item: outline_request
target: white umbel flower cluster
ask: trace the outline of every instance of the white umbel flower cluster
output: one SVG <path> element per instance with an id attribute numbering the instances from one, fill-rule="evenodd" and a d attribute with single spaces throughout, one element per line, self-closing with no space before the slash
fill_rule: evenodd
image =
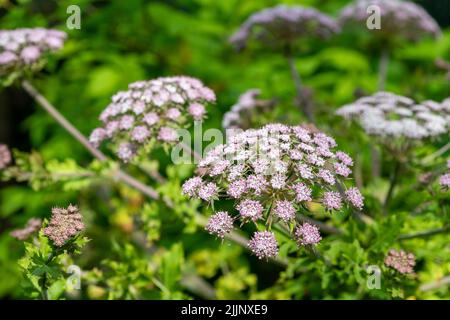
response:
<path id="1" fill-rule="evenodd" d="M 407 97 L 401 96 L 387 92 L 379 92 L 371 96 L 361 98 L 353 103 L 344 106 L 337 110 L 336 114 L 344 117 L 348 119 L 354 119 L 359 123 L 367 134 L 384 138 L 404 138 L 418 140 L 438 136 L 449 132 L 450 124 L 450 103 L 445 101 L 441 103 L 430 100 L 418 103 Z"/>

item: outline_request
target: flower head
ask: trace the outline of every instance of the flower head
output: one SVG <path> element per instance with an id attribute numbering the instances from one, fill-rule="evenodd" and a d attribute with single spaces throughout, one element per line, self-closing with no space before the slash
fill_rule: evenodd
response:
<path id="1" fill-rule="evenodd" d="M 118 149 L 117 152 L 118 157 L 124 162 L 127 162 L 134 158 L 136 154 L 136 146 L 133 144 L 126 142 L 124 142 L 120 144 Z"/>
<path id="2" fill-rule="evenodd" d="M 296 210 L 291 202 L 286 200 L 279 200 L 275 202 L 274 213 L 277 217 L 283 221 L 288 222 L 295 218 L 296 212 Z"/>
<path id="3" fill-rule="evenodd" d="M 211 182 L 201 185 L 198 192 L 199 199 L 200 198 L 205 201 L 210 201 L 216 197 L 218 192 L 218 189 L 216 184 L 212 182 Z"/>
<path id="4" fill-rule="evenodd" d="M 233 229 L 233 218 L 227 213 L 229 212 L 221 211 L 211 216 L 205 228 L 209 233 L 217 236 L 222 239 Z"/>
<path id="5" fill-rule="evenodd" d="M 196 120 L 201 120 L 205 114 L 206 112 L 205 106 L 199 103 L 192 103 L 189 107 L 188 109 L 188 113 Z"/>
<path id="6" fill-rule="evenodd" d="M 228 213 L 245 223 L 260 223 L 268 226 L 279 221 L 294 224 L 297 210 L 307 210 L 306 202 L 318 202 L 328 210 L 340 210 L 346 205 L 362 208 L 363 197 L 359 197 L 355 187 L 347 190 L 345 185 L 348 181 L 337 164 L 344 166 L 349 171 L 353 161 L 348 155 L 335 149 L 337 145 L 334 139 L 314 129 L 303 126 L 288 126 L 280 124 L 270 124 L 258 129 L 250 129 L 229 137 L 227 143 L 216 147 L 208 152 L 198 165 L 200 176 L 187 180 L 183 186 L 183 192 L 193 198 L 199 198 L 209 202 L 210 198 L 200 194 L 200 190 L 209 183 L 214 183 L 218 190 L 223 190 L 223 193 L 214 192 L 214 197 L 232 199 L 235 210 Z M 347 196 L 340 195 L 340 188 L 347 191 Z M 291 236 L 296 240 L 295 235 Z"/>
<path id="7" fill-rule="evenodd" d="M 371 14 L 369 8 L 374 6 L 380 9 L 381 19 L 381 24 L 379 29 L 373 29 L 369 32 L 375 35 L 379 38 L 392 40 L 397 39 L 405 39 L 411 41 L 416 41 L 427 35 L 436 36 L 440 35 L 441 31 L 436 21 L 420 6 L 410 1 L 390 0 L 356 0 L 341 11 L 339 21 L 342 27 L 356 25 L 360 25 L 363 29 L 367 29 L 366 24 L 368 19 Z"/>
<path id="8" fill-rule="evenodd" d="M 263 231 L 259 232 L 256 232 L 250 240 L 248 245 L 252 252 L 260 259 L 266 259 L 276 257 L 278 254 L 278 244 L 274 234 L 268 231 Z"/>
<path id="9" fill-rule="evenodd" d="M 42 223 L 42 220 L 38 218 L 32 218 L 27 221 L 27 222 L 24 228 L 15 230 L 10 233 L 12 237 L 22 241 L 27 239 L 28 238 L 34 233 L 38 231 L 41 227 Z"/>
<path id="10" fill-rule="evenodd" d="M 345 193 L 347 199 L 353 206 L 359 210 L 360 210 L 363 208 L 363 204 L 364 198 L 358 188 L 352 187 L 353 188 L 349 188 Z"/>
<path id="11" fill-rule="evenodd" d="M 215 102 L 215 95 L 212 90 L 204 86 L 202 82 L 194 78 L 182 76 L 159 78 L 148 81 L 140 81 L 129 84 L 127 91 L 121 91 L 114 95 L 111 102 L 101 114 L 100 119 L 103 123 L 102 127 L 95 129 L 90 136 L 90 142 L 95 146 L 99 146 L 103 140 L 112 140 L 118 147 L 115 151 L 123 161 L 131 161 L 147 145 L 156 139 L 165 144 L 172 144 L 179 140 L 177 129 L 183 128 L 193 120 L 203 120 L 206 104 Z"/>
<path id="12" fill-rule="evenodd" d="M 178 134 L 176 130 L 170 127 L 161 127 L 158 134 L 158 140 L 159 140 L 163 142 L 173 142 L 177 141 L 178 137 Z"/>
<path id="13" fill-rule="evenodd" d="M 240 214 L 243 219 L 248 219 L 254 221 L 258 220 L 262 218 L 263 208 L 264 210 L 263 206 L 258 202 L 259 201 L 247 199 L 243 201 L 236 207 Z"/>
<path id="14" fill-rule="evenodd" d="M 340 210 L 342 207 L 342 200 L 340 195 L 338 192 L 330 191 L 331 192 L 326 192 L 324 193 L 323 202 L 325 207 L 329 210 Z"/>
<path id="15" fill-rule="evenodd" d="M 282 48 L 292 44 L 297 40 L 304 37 L 310 37 L 325 38 L 339 31 L 339 26 L 332 18 L 312 8 L 307 8 L 300 6 L 293 6 L 279 5 L 274 7 L 264 9 L 253 14 L 243 23 L 238 31 L 231 37 L 230 41 L 237 49 L 241 49 L 245 48 L 251 39 L 255 39 L 265 46 L 270 47 Z"/>
<path id="16" fill-rule="evenodd" d="M 337 110 L 336 114 L 344 117 L 348 119 L 354 119 L 364 130 L 368 134 L 377 137 L 383 141 L 390 142 L 394 139 L 406 139 L 410 141 L 414 141 L 437 136 L 448 133 L 450 128 L 450 107 L 445 105 L 445 100 L 442 104 L 432 101 L 426 101 L 419 104 L 415 103 L 412 99 L 386 92 L 378 92 L 372 96 L 360 98 L 354 103 L 344 106 Z"/>
<path id="17" fill-rule="evenodd" d="M 304 224 L 297 227 L 295 231 L 295 236 L 299 245 L 314 245 L 318 243 L 322 240 L 318 227 L 310 224 L 308 223 L 304 223 Z"/>
<path id="18" fill-rule="evenodd" d="M 62 208 L 52 208 L 52 216 L 48 226 L 44 229 L 44 233 L 48 238 L 52 240 L 55 246 L 61 247 L 80 233 L 85 227 L 82 220 L 83 220 L 78 208 L 75 206 L 69 205 L 68 209 Z"/>
<path id="19" fill-rule="evenodd" d="M 450 173 L 447 173 L 440 176 L 439 181 L 440 185 L 445 189 L 450 189 Z"/>
<path id="20" fill-rule="evenodd" d="M 194 197 L 198 195 L 198 190 L 201 185 L 202 187 L 203 182 L 201 178 L 199 177 L 194 177 L 192 178 L 191 178 L 184 183 L 182 187 L 183 194 L 188 195 L 191 197 Z"/>
<path id="21" fill-rule="evenodd" d="M 45 57 L 48 53 L 56 51 L 62 48 L 65 40 L 67 36 L 65 32 L 51 29 L 37 28 L 6 30 L 0 30 L 0 77 L 6 75 L 13 73 L 20 75 L 30 72 L 37 71 L 43 66 Z"/>
<path id="22" fill-rule="evenodd" d="M 414 273 L 415 257 L 412 253 L 408 253 L 402 250 L 398 251 L 397 250 L 391 249 L 386 257 L 384 262 L 386 266 L 390 267 L 394 269 L 403 274 L 410 274 Z"/>
<path id="23" fill-rule="evenodd" d="M 9 149 L 6 145 L 2 144 L 0 144 L 0 170 L 5 168 L 10 164 L 12 160 L 11 153 Z"/>

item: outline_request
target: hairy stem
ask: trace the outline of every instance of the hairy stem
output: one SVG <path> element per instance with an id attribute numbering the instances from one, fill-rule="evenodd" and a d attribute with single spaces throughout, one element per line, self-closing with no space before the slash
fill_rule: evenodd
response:
<path id="1" fill-rule="evenodd" d="M 41 95 L 31 83 L 26 80 L 22 82 L 22 86 L 30 96 L 34 98 L 37 103 L 59 124 L 79 142 L 97 159 L 102 162 L 106 161 L 107 157 L 100 151 L 92 146 L 84 135 L 65 118 L 43 95 Z M 118 169 L 115 174 L 115 178 L 138 190 L 155 200 L 159 199 L 159 194 L 152 188 L 143 184 L 120 169 Z"/>
<path id="2" fill-rule="evenodd" d="M 446 276 L 442 278 L 435 281 L 424 284 L 419 287 L 420 291 L 424 292 L 438 289 L 444 286 L 446 286 L 450 284 L 450 276 Z"/>
<path id="3" fill-rule="evenodd" d="M 448 225 L 441 228 L 438 228 L 419 232 L 411 234 L 400 235 L 397 240 L 406 240 L 418 238 L 424 238 L 443 233 L 446 233 L 450 231 L 450 225 Z"/>
<path id="4" fill-rule="evenodd" d="M 285 54 L 289 67 L 292 79 L 293 79 L 296 92 L 296 102 L 301 109 L 304 114 L 307 118 L 309 122 L 314 123 L 314 119 L 312 111 L 310 102 L 306 101 L 305 96 L 304 98 L 302 87 L 303 87 L 301 77 L 296 67 L 294 58 L 292 54 L 290 49 L 288 49 Z"/>
<path id="5" fill-rule="evenodd" d="M 200 161 L 202 158 L 202 156 L 194 150 L 187 144 L 183 142 L 180 144 L 183 150 L 184 150 L 193 156 L 196 162 Z"/>
<path id="6" fill-rule="evenodd" d="M 87 149 L 93 156 L 101 161 L 105 161 L 107 158 L 103 153 L 92 146 L 83 134 L 80 133 L 78 129 L 73 126 L 62 114 L 57 111 L 55 107 L 51 105 L 47 99 L 37 91 L 31 83 L 26 80 L 22 81 L 22 87 L 26 90 L 29 95 L 34 98 L 37 103 L 54 119 L 69 133 Z"/>
<path id="7" fill-rule="evenodd" d="M 422 164 L 426 164 L 430 162 L 436 158 L 442 155 L 448 151 L 449 149 L 450 151 L 450 142 L 449 142 L 438 150 L 432 154 L 428 156 L 423 159 Z"/>
<path id="8" fill-rule="evenodd" d="M 184 275 L 181 280 L 181 284 L 187 289 L 193 293 L 204 299 L 212 300 L 217 299 L 215 289 L 204 279 L 200 277 L 193 273 L 189 273 L 191 274 Z"/>
<path id="9" fill-rule="evenodd" d="M 180 284 L 189 291 L 197 295 L 203 299 L 208 299 L 212 300 L 216 298 L 215 290 L 206 280 L 194 273 L 189 270 L 183 274 Z M 132 238 L 135 244 L 139 246 L 142 250 L 146 251 L 148 255 L 153 255 L 156 251 L 162 249 L 154 245 L 148 246 L 147 243 L 145 234 L 141 231 L 133 232 Z M 155 278 L 158 283 L 158 287 L 165 291 L 165 287 Z"/>

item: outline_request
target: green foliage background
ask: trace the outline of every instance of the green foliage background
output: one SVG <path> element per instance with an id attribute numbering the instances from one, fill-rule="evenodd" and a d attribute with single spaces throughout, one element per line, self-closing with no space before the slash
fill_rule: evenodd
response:
<path id="1" fill-rule="evenodd" d="M 161 187 L 133 167 L 129 169 L 143 181 L 154 186 L 177 203 L 176 211 L 151 201 L 134 191 L 105 179 L 83 178 L 68 181 L 54 178 L 56 174 L 108 171 L 104 166 L 92 161 L 89 154 L 28 98 L 14 98 L 26 95 L 17 88 L 9 88 L 1 92 L 1 107 L 9 110 L 2 122 L 15 136 L 5 136 L 11 145 L 29 153 L 16 153 L 16 162 L 21 158 L 28 170 L 36 174 L 30 183 L 3 183 L 0 190 L 0 297 L 15 298 L 30 297 L 20 284 L 22 277 L 17 260 L 24 255 L 24 244 L 8 236 L 11 230 L 22 225 L 32 216 L 49 218 L 51 206 L 66 206 L 70 203 L 79 204 L 88 226 L 87 235 L 91 240 L 81 255 L 75 257 L 76 262 L 85 272 L 81 291 L 61 293 L 57 297 L 76 298 L 137 298 L 170 299 L 203 297 L 194 288 L 203 287 L 193 275 L 200 276 L 209 288 L 209 297 L 240 299 L 256 298 L 291 299 L 418 298 L 450 298 L 449 287 L 423 292 L 420 285 L 450 274 L 449 233 L 398 242 L 396 236 L 448 225 L 449 197 L 434 185 L 434 196 L 417 184 L 419 174 L 445 162 L 445 154 L 425 168 L 417 164 L 421 158 L 432 153 L 449 141 L 448 137 L 418 149 L 398 191 L 388 217 L 379 216 L 381 199 L 387 191 L 390 163 L 389 158 L 384 156 L 382 179 L 370 179 L 370 140 L 333 115 L 334 109 L 353 100 L 356 89 L 372 94 L 377 88 L 378 48 L 369 47 L 345 33 L 329 41 L 308 46 L 296 54 L 296 64 L 305 84 L 314 90 L 319 127 L 336 138 L 341 149 L 362 160 L 366 214 L 374 219 L 369 227 L 343 214 L 324 217 L 320 211 L 316 215 L 346 229 L 343 236 L 328 236 L 319 248 L 332 267 L 302 251 L 285 267 L 259 261 L 240 247 L 230 242 L 221 243 L 205 233 L 197 224 L 194 212 L 199 204 L 188 201 L 180 195 L 180 184 L 194 172 L 192 166 L 173 166 L 164 151 L 157 151 L 147 165 L 155 167 L 170 181 Z M 260 50 L 236 53 L 226 40 L 253 11 L 283 2 L 313 6 L 334 16 L 348 1 L 190 0 L 152 1 L 137 0 L 117 1 L 83 0 L 36 1 L 26 0 L 12 1 L 0 0 L 1 29 L 41 26 L 58 28 L 70 34 L 64 50 L 49 61 L 47 68 L 33 82 L 54 105 L 78 128 L 86 135 L 99 124 L 98 116 L 115 92 L 124 89 L 132 81 L 171 75 L 184 74 L 199 78 L 217 93 L 219 103 L 211 109 L 203 128 L 220 128 L 222 116 L 245 90 L 260 87 L 265 98 L 277 97 L 280 102 L 272 117 L 287 124 L 305 121 L 292 104 L 294 90 L 285 59 L 276 53 Z M 441 101 L 450 95 L 450 85 L 443 72 L 434 66 L 436 57 L 450 61 L 450 29 L 446 28 L 438 41 L 426 40 L 417 44 L 400 44 L 392 54 L 386 90 L 422 100 L 430 99 Z M 366 286 L 366 265 L 382 265 L 385 252 L 392 247 L 413 251 L 418 260 L 416 279 L 404 280 L 386 272 L 382 279 L 382 290 L 368 290 Z M 74 4 L 82 8 L 81 30 L 66 30 L 67 7 Z M 18 113 L 24 114 L 19 123 L 14 123 L 16 104 Z M 287 246 L 280 251 L 293 252 Z M 201 208 L 207 216 L 208 208 Z"/>

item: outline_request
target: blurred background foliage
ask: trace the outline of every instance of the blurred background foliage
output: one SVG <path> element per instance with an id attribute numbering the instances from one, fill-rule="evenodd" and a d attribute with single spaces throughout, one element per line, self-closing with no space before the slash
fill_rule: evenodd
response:
<path id="1" fill-rule="evenodd" d="M 89 227 L 87 234 L 91 241 L 76 262 L 85 272 L 82 291 L 65 295 L 69 298 L 167 298 L 210 297 L 239 299 L 248 298 L 450 298 L 450 291 L 445 287 L 429 292 L 420 292 L 418 284 L 433 281 L 450 273 L 450 251 L 448 234 L 402 242 L 401 246 L 417 255 L 418 278 L 410 283 L 391 277 L 392 283 L 383 282 L 383 290 L 366 290 L 366 268 L 370 264 L 382 264 L 384 252 L 396 245 L 396 235 L 441 226 L 443 217 L 438 205 L 432 205 L 417 213 L 416 208 L 436 198 L 417 186 L 418 169 L 411 168 L 412 174 L 405 177 L 394 203 L 395 213 L 386 218 L 376 217 L 373 225 L 363 228 L 360 223 L 341 215 L 328 217 L 333 224 L 346 225 L 345 236 L 328 236 L 320 250 L 333 264 L 330 268 L 322 261 L 311 262 L 311 257 L 301 253 L 287 268 L 259 261 L 240 247 L 228 242 L 222 244 L 199 229 L 193 218 L 198 203 L 188 202 L 179 194 L 181 182 L 192 174 L 192 166 L 172 166 L 167 155 L 159 150 L 148 165 L 157 167 L 170 182 L 157 188 L 177 203 L 176 213 L 126 187 L 85 180 L 44 184 L 37 177 L 32 189 L 25 183 L 2 183 L 0 191 L 0 297 L 15 298 L 27 296 L 19 285 L 21 276 L 17 261 L 23 254 L 23 244 L 9 236 L 10 230 L 22 225 L 32 216 L 49 218 L 51 206 L 67 206 L 70 202 L 79 204 Z M 85 136 L 99 124 L 98 116 L 115 92 L 124 89 L 133 81 L 171 75 L 184 74 L 199 78 L 217 93 L 219 103 L 210 109 L 204 128 L 220 128 L 223 115 L 245 90 L 260 87 L 264 98 L 276 97 L 280 103 L 271 116 L 273 120 L 294 124 L 306 121 L 293 105 L 294 89 L 287 64 L 283 56 L 258 49 L 236 54 L 227 39 L 252 12 L 281 3 L 313 6 L 333 16 L 349 1 L 194 0 L 145 1 L 141 0 L 113 1 L 91 0 L 0 0 L 0 29 L 42 26 L 68 31 L 69 39 L 61 52 L 50 60 L 45 70 L 33 82 L 43 93 Z M 370 180 L 370 140 L 335 116 L 334 109 L 354 100 L 357 93 L 374 93 L 377 89 L 378 48 L 368 47 L 364 39 L 357 40 L 345 33 L 327 41 L 304 47 L 295 55 L 297 67 L 305 84 L 313 90 L 319 128 L 335 137 L 341 149 L 363 161 L 362 177 L 368 215 L 378 210 L 377 195 L 381 198 L 387 189 L 388 169 L 379 180 Z M 102 171 L 100 164 L 93 163 L 89 154 L 49 117 L 17 86 L 0 91 L 0 141 L 27 154 L 16 153 L 16 160 L 22 157 L 45 172 L 79 172 L 85 170 Z M 450 85 L 445 72 L 436 66 L 436 59 L 450 60 L 450 1 L 446 0 L 420 1 L 440 24 L 445 32 L 439 40 L 426 40 L 416 44 L 399 44 L 392 54 L 386 89 L 419 100 L 431 99 L 441 101 L 450 95 Z M 67 7 L 74 4 L 81 8 L 81 30 L 66 30 Z M 448 138 L 417 150 L 417 156 L 429 154 L 448 142 Z M 204 282 L 200 282 L 186 274 L 200 275 Z M 147 179 L 141 172 L 134 172 L 142 179 Z M 440 202 L 448 206 L 448 197 Z"/>

